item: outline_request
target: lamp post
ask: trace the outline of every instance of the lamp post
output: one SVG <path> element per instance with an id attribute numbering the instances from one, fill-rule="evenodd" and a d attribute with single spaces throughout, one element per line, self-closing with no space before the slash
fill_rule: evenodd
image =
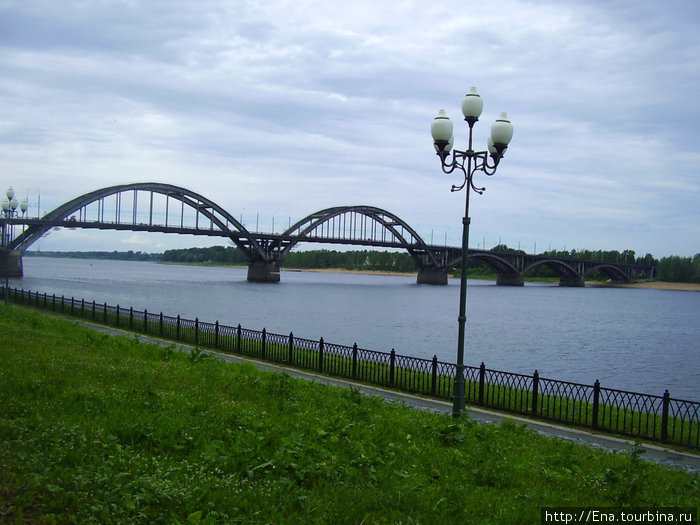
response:
<path id="1" fill-rule="evenodd" d="M 490 177 L 494 174 L 512 137 L 513 127 L 505 112 L 493 123 L 487 145 L 487 151 L 474 151 L 472 147 L 473 126 L 479 120 L 483 107 L 483 101 L 477 92 L 475 87 L 471 87 L 470 91 L 462 101 L 462 111 L 469 128 L 468 135 L 468 149 L 463 151 L 454 149 L 453 124 L 442 108 L 431 124 L 431 132 L 436 152 L 440 159 L 443 172 L 449 174 L 456 170 L 462 172 L 465 180 L 459 185 L 452 185 L 451 191 L 456 192 L 465 189 L 465 211 L 462 221 L 463 226 L 462 243 L 462 267 L 460 283 L 460 301 L 458 323 L 458 335 L 457 366 L 454 384 L 453 417 L 459 417 L 465 408 L 465 396 L 464 359 L 466 316 L 467 284 L 467 263 L 470 219 L 469 214 L 470 192 L 482 194 L 486 188 L 476 186 L 473 181 L 473 175 L 480 170 Z"/>
<path id="2" fill-rule="evenodd" d="M 0 204 L 0 208 L 5 219 L 10 219 L 20 214 L 24 215 L 28 208 L 28 204 L 26 199 L 19 203 L 15 196 L 15 190 L 10 186 L 6 192 L 6 198 Z M 10 261 L 10 243 L 12 236 L 12 225 L 8 225 L 7 221 L 3 221 L 2 226 L 2 241 L 0 244 L 5 252 L 5 275 L 4 298 L 6 304 L 9 304 L 9 283 Z M 20 212 L 16 212 L 19 205 Z"/>

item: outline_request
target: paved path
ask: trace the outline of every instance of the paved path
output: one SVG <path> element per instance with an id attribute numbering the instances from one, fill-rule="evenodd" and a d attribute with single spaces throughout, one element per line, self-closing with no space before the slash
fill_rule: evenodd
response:
<path id="1" fill-rule="evenodd" d="M 382 397 L 392 402 L 398 402 L 418 409 L 447 414 L 452 414 L 452 404 L 444 401 L 420 397 L 409 394 L 308 372 L 234 355 L 203 349 L 201 350 L 226 362 L 249 363 L 263 370 L 282 372 L 304 379 L 330 385 L 348 388 L 355 388 L 364 394 Z M 613 436 L 597 434 L 587 431 L 501 413 L 473 407 L 467 407 L 468 416 L 472 419 L 484 423 L 496 424 L 505 419 L 510 419 L 527 426 L 541 434 L 568 440 L 595 448 L 611 451 L 632 451 L 636 445 L 634 441 Z M 700 455 L 677 451 L 654 444 L 643 443 L 639 446 L 645 451 L 643 458 L 667 465 L 695 472 L 700 472 Z M 173 346 L 179 350 L 187 352 L 194 350 L 194 346 L 178 343 L 149 336 L 138 335 L 139 341 L 166 346 Z M 77 321 L 102 332 L 123 336 L 134 337 L 135 333 L 82 321 Z"/>

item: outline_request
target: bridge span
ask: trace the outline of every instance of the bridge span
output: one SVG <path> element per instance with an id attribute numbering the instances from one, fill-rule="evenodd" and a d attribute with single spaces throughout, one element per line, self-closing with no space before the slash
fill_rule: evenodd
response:
<path id="1" fill-rule="evenodd" d="M 0 217 L 3 232 L 0 250 L 0 275 L 19 276 L 23 274 L 22 253 L 54 228 L 138 231 L 214 236 L 230 239 L 246 256 L 249 262 L 248 281 L 275 282 L 280 280 L 280 267 L 286 254 L 301 242 L 366 246 L 407 250 L 417 266 L 417 283 L 447 284 L 448 272 L 461 264 L 463 256 L 461 248 L 427 244 L 413 228 L 395 214 L 373 206 L 344 206 L 328 208 L 308 215 L 280 233 L 251 232 L 230 213 L 213 201 L 188 189 L 168 184 L 147 182 L 106 187 L 74 198 L 40 218 L 5 215 Z M 546 265 L 560 275 L 560 286 L 584 286 L 585 277 L 595 270 L 603 271 L 611 280 L 627 282 L 654 277 L 654 268 L 650 266 L 612 262 L 572 260 L 525 254 L 470 249 L 467 257 L 481 259 L 498 273 L 497 285 L 523 286 L 526 273 L 541 265 Z"/>

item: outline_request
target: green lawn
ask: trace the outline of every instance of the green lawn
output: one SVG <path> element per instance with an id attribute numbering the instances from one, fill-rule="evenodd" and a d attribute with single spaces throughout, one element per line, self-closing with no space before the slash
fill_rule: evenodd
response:
<path id="1" fill-rule="evenodd" d="M 195 351 L 187 355 L 167 348 L 139 343 L 136 338 L 110 337 L 77 324 L 12 307 L 0 306 L 0 523 L 496 523 L 540 523 L 540 506 L 695 506 L 700 498 L 700 476 L 641 461 L 639 454 L 611 454 L 544 437 L 511 422 L 493 426 L 421 412 L 365 396 L 355 390 L 339 389 L 260 371 L 251 366 L 224 364 Z"/>

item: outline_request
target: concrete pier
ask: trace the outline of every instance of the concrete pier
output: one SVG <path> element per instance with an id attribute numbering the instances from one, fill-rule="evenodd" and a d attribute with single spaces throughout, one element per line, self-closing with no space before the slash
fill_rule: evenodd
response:
<path id="1" fill-rule="evenodd" d="M 585 280 L 583 277 L 579 276 L 562 275 L 559 282 L 559 286 L 568 287 L 585 287 Z"/>
<path id="2" fill-rule="evenodd" d="M 417 283 L 420 284 L 426 284 L 447 285 L 448 279 L 447 271 L 445 268 L 425 267 L 418 270 Z"/>
<path id="3" fill-rule="evenodd" d="M 13 250 L 9 250 L 5 247 L 0 247 L 0 277 L 23 277 L 23 264 L 21 251 Z"/>
<path id="4" fill-rule="evenodd" d="M 500 286 L 524 286 L 524 278 L 522 274 L 508 273 L 499 273 L 498 275 L 496 284 Z"/>
<path id="5" fill-rule="evenodd" d="M 280 282 L 280 270 L 279 263 L 275 262 L 256 261 L 250 264 L 248 269 L 247 280 L 257 282 Z"/>

